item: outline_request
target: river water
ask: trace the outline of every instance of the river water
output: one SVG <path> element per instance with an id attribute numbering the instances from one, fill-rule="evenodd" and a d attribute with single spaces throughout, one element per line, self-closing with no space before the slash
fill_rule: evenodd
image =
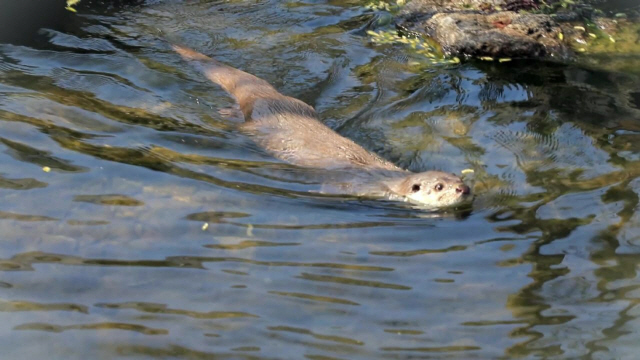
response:
<path id="1" fill-rule="evenodd" d="M 0 345 L 3 359 L 110 359 L 114 358 L 257 359 L 595 358 L 635 358 L 640 340 L 640 212 L 640 67 L 622 72 L 593 67 L 536 62 L 466 62 L 446 65 L 423 62 L 404 45 L 372 45 L 365 31 L 381 19 L 359 1 L 150 1 L 141 5 L 105 9 L 91 6 L 26 40 L 0 43 Z M 202 52 L 264 78 L 285 93 L 311 103 L 330 127 L 413 172 L 436 169 L 459 173 L 469 167 L 476 198 L 470 210 L 431 214 L 402 204 L 313 193 L 315 172 L 277 161 L 237 131 L 228 115 L 233 99 L 189 67 L 166 45 L 165 37 L 175 38 Z"/>

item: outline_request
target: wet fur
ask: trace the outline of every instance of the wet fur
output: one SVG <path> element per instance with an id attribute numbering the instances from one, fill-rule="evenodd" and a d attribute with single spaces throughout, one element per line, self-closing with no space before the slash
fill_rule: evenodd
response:
<path id="1" fill-rule="evenodd" d="M 257 143 L 276 157 L 295 165 L 312 168 L 349 170 L 341 173 L 348 175 L 347 181 L 335 181 L 328 185 L 343 193 L 380 197 L 401 201 L 410 201 L 431 207 L 452 206 L 470 197 L 470 190 L 459 178 L 454 175 L 436 171 L 413 173 L 402 169 L 339 134 L 320 122 L 314 109 L 304 102 L 281 94 L 267 82 L 255 76 L 231 67 L 211 58 L 184 47 L 173 44 L 173 49 L 196 67 L 210 80 L 219 85 L 235 98 L 245 119 L 241 127 Z M 442 192 L 433 190 L 437 184 L 441 186 Z"/>
<path id="2" fill-rule="evenodd" d="M 312 107 L 299 100 L 281 94 L 267 82 L 257 77 L 219 62 L 211 58 L 181 46 L 173 45 L 174 50 L 184 58 L 191 61 L 208 79 L 219 85 L 235 98 L 246 120 L 241 129 L 251 134 L 253 139 L 261 146 L 280 159 L 299 166 L 332 169 L 356 167 L 360 168 L 388 170 L 403 172 L 406 171 L 368 151 L 351 140 L 343 137 L 319 121 L 317 114 Z"/>

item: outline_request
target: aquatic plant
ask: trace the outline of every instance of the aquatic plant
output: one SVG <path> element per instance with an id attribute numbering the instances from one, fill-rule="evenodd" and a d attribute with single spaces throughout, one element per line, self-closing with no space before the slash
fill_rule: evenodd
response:
<path id="1" fill-rule="evenodd" d="M 397 11 L 401 7 L 407 2 L 404 0 L 400 0 L 389 2 L 381 1 L 381 0 L 377 2 L 372 2 L 364 6 L 367 8 L 378 11 L 385 10 L 383 11 L 393 12 Z"/>
<path id="2" fill-rule="evenodd" d="M 376 32 L 368 29 L 367 34 L 371 36 L 371 42 L 378 44 L 404 44 L 409 46 L 415 53 L 425 57 L 430 63 L 437 64 L 452 64 L 459 63 L 460 59 L 457 57 L 448 58 L 434 45 L 429 42 L 424 40 L 419 37 L 408 37 L 404 35 L 399 35 L 396 30 L 384 30 Z"/>
<path id="3" fill-rule="evenodd" d="M 66 0 L 66 5 L 65 9 L 66 9 L 73 12 L 77 12 L 77 10 L 73 7 L 76 5 L 81 1 L 79 0 Z"/>
<path id="4" fill-rule="evenodd" d="M 417 54 L 427 59 L 429 63 L 436 64 L 446 64 L 459 63 L 460 59 L 456 57 L 450 58 L 446 57 L 435 43 L 422 39 L 418 34 L 399 34 L 396 29 L 386 29 L 377 31 L 369 30 L 366 33 L 371 37 L 371 41 L 376 44 L 402 44 L 407 45 Z M 404 0 L 390 1 L 392 2 L 383 1 L 373 2 L 365 6 L 370 9 L 379 12 L 377 25 L 389 25 L 393 16 L 391 14 L 395 13 L 407 2 Z"/>

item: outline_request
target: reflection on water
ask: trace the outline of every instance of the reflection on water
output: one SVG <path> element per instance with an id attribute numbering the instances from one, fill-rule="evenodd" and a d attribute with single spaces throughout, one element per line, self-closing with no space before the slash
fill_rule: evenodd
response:
<path id="1" fill-rule="evenodd" d="M 111 9 L 86 9 L 63 27 L 50 26 L 31 41 L 0 44 L 0 307 L 3 359 L 34 358 L 261 358 L 356 359 L 551 357 L 633 358 L 638 344 L 639 261 L 640 79 L 635 74 L 536 62 L 478 63 L 436 67 L 418 64 L 410 50 L 399 46 L 371 46 L 363 32 L 375 18 L 359 1 L 310 3 L 267 1 L 183 2 L 178 0 Z M 171 52 L 157 30 L 268 80 L 281 90 L 315 105 L 327 125 L 414 172 L 434 168 L 454 172 L 471 167 L 477 196 L 470 214 L 425 214 L 400 204 L 313 193 L 324 174 L 280 163 L 245 138 L 226 115 L 234 103 L 226 94 L 200 77 Z"/>

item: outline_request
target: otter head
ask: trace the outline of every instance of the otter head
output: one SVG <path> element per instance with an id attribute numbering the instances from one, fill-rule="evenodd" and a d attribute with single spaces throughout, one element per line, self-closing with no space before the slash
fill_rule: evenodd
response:
<path id="1" fill-rule="evenodd" d="M 387 183 L 392 195 L 403 198 L 407 201 L 429 207 L 436 208 L 454 206 L 464 202 L 471 198 L 471 190 L 460 178 L 453 174 L 436 171 L 429 171 L 410 175 L 403 178 L 395 179 Z"/>

